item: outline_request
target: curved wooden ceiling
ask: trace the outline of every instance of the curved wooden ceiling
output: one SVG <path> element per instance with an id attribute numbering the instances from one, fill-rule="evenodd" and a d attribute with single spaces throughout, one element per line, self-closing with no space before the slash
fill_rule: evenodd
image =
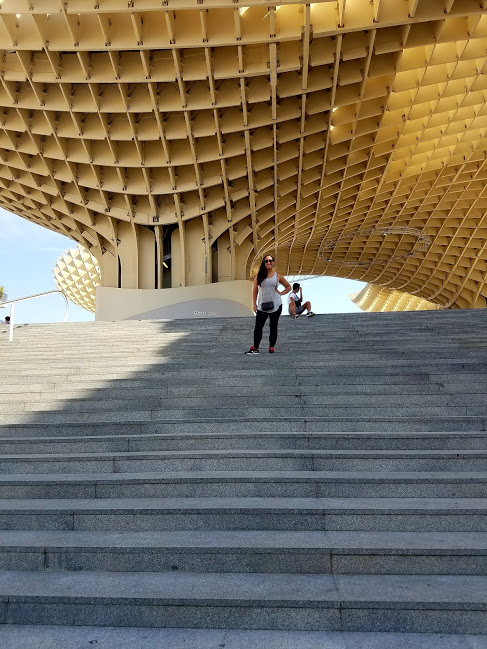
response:
<path id="1" fill-rule="evenodd" d="M 386 288 L 371 284 L 367 284 L 360 292 L 349 296 L 352 301 L 363 310 L 369 312 L 413 311 L 430 310 L 434 310 L 442 307 L 419 297 L 404 292 Z"/>
<path id="2" fill-rule="evenodd" d="M 260 253 L 273 249 L 283 274 L 322 274 L 349 277 L 408 292 L 447 307 L 485 306 L 487 257 L 486 135 L 487 131 L 487 0 L 343 0 L 308 3 L 214 0 L 95 0 L 94 4 L 81 0 L 3 0 L 0 5 L 0 47 L 3 51 L 0 78 L 0 205 L 69 237 L 98 252 L 108 250 L 117 255 L 120 222 L 152 227 L 200 221 L 207 255 L 212 242 L 225 230 L 234 261 L 232 278 L 247 277 Z"/>

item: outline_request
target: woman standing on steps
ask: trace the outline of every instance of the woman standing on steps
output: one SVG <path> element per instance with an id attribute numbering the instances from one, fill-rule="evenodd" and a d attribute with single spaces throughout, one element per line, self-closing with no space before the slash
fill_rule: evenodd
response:
<path id="1" fill-rule="evenodd" d="M 254 331 L 254 343 L 245 354 L 252 355 L 259 354 L 259 346 L 262 338 L 263 328 L 268 316 L 270 321 L 269 353 L 274 353 L 274 349 L 277 338 L 278 321 L 282 311 L 282 303 L 281 296 L 291 292 L 291 286 L 283 276 L 274 270 L 275 260 L 271 255 L 266 254 L 263 259 L 256 277 L 254 278 L 253 287 L 253 309 L 256 314 L 256 319 Z M 279 292 L 279 284 L 284 285 L 284 290 Z"/>

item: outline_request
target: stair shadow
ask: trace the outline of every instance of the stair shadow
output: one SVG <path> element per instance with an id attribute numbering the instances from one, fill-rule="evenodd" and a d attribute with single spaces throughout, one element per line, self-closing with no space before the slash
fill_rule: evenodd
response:
<path id="1" fill-rule="evenodd" d="M 5 419 L 0 425 L 0 438 L 15 437 L 22 428 L 22 436 L 39 435 L 38 424 L 46 424 L 42 436 L 76 434 L 117 434 L 124 423 L 131 422 L 136 428 L 183 429 L 184 423 L 200 421 L 199 430 L 213 431 L 218 421 L 220 428 L 237 429 L 240 421 L 247 421 L 249 430 L 266 429 L 266 419 L 279 420 L 284 430 L 303 430 L 307 419 L 320 410 L 306 403 L 303 379 L 307 365 L 312 369 L 326 368 L 323 387 L 346 380 L 354 370 L 360 371 L 362 358 L 371 358 L 377 367 L 384 366 L 392 370 L 382 379 L 372 374 L 372 380 L 408 382 L 441 392 L 441 382 L 427 370 L 435 355 L 411 348 L 410 341 L 400 340 L 393 327 L 400 319 L 422 329 L 423 342 L 445 339 L 454 334 L 459 321 L 472 319 L 472 313 L 441 312 L 444 329 L 438 333 L 438 322 L 422 314 L 354 314 L 347 317 L 320 316 L 302 323 L 286 318 L 282 320 L 276 356 L 245 357 L 242 353 L 251 339 L 253 319 L 222 318 L 209 321 L 191 320 L 113 323 L 112 333 L 123 332 L 117 341 L 104 342 L 103 334 L 110 328 L 109 323 L 89 323 L 60 325 L 51 339 L 42 340 L 43 325 L 35 325 L 19 332 L 4 358 L 30 353 L 30 363 L 38 364 L 30 373 L 24 368 L 26 383 L 18 386 L 19 400 L 0 404 Z M 458 352 L 470 369 L 486 360 L 486 354 L 479 355 L 478 338 L 473 333 L 458 337 Z M 66 360 L 77 358 L 75 348 L 58 357 L 49 353 L 51 343 L 70 334 L 76 346 L 77 331 L 82 333 L 78 340 L 78 351 L 85 352 L 83 361 L 70 367 Z M 15 426 L 16 403 L 22 403 L 21 391 L 26 390 L 26 400 L 47 390 L 49 395 L 58 394 L 45 408 L 19 414 Z M 320 324 L 320 351 L 314 353 L 313 322 Z M 14 394 L 17 378 L 13 373 L 5 383 L 4 394 Z M 486 370 L 475 374 L 487 392 Z M 296 340 L 307 347 L 305 357 L 293 347 Z M 333 345 L 343 345 L 343 356 L 337 359 Z M 381 342 L 382 331 L 389 331 L 389 343 Z M 378 382 L 377 392 L 370 393 L 370 399 L 382 394 Z M 333 360 L 334 366 L 326 366 L 327 353 Z M 475 413 L 480 417 L 486 414 L 480 407 Z M 247 397 L 237 393 L 243 387 Z M 48 424 L 54 425 L 49 433 Z"/>

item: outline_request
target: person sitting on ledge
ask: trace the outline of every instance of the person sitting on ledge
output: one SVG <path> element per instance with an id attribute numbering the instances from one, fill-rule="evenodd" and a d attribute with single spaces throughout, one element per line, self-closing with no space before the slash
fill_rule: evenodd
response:
<path id="1" fill-rule="evenodd" d="M 306 316 L 310 317 L 315 315 L 311 309 L 311 305 L 310 301 L 306 301 L 303 305 L 303 300 L 302 289 L 299 283 L 294 283 L 292 287 L 292 291 L 289 296 L 289 313 L 295 318 L 293 319 L 298 319 L 302 313 L 306 310 L 307 311 Z"/>

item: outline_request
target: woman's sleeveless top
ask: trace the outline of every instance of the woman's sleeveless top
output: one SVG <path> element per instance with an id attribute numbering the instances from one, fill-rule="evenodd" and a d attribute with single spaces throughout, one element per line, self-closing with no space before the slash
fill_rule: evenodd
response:
<path id="1" fill-rule="evenodd" d="M 274 305 L 274 308 L 266 313 L 272 313 L 278 310 L 282 303 L 281 296 L 276 292 L 276 288 L 278 288 L 279 283 L 276 271 L 271 277 L 266 278 L 258 288 L 257 308 L 260 310 L 263 302 L 268 302 L 273 301 Z"/>

